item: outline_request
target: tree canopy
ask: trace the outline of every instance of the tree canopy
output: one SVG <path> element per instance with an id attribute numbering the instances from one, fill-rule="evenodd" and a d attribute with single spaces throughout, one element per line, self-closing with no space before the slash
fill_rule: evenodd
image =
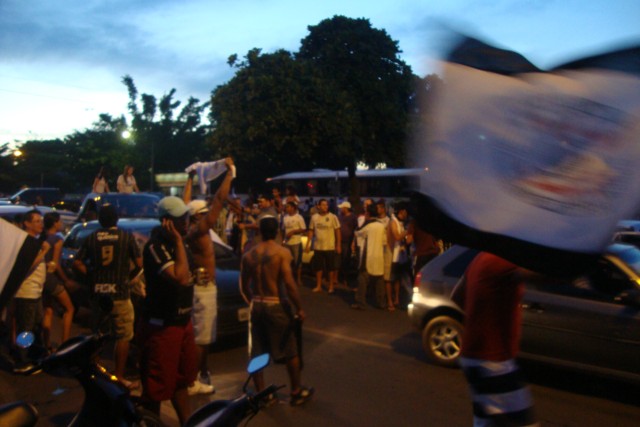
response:
<path id="1" fill-rule="evenodd" d="M 300 51 L 295 54 L 282 50 L 263 55 L 259 49 L 251 50 L 240 63 L 236 55 L 229 57 L 229 64 L 237 69 L 234 77 L 227 83 L 217 87 L 212 96 L 211 119 L 214 126 L 211 142 L 222 152 L 234 155 L 239 163 L 245 163 L 255 175 L 266 177 L 274 173 L 322 167 L 355 171 L 356 163 L 361 161 L 371 165 L 384 162 L 391 166 L 402 166 L 411 97 L 413 93 L 413 75 L 409 66 L 400 59 L 398 44 L 383 30 L 374 29 L 368 20 L 336 16 L 309 28 L 309 35 L 301 41 Z"/>

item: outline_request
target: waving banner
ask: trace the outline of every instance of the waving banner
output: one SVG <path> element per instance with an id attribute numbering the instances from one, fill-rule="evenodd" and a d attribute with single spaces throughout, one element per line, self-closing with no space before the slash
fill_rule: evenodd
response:
<path id="1" fill-rule="evenodd" d="M 0 252 L 0 311 L 6 307 L 26 277 L 41 247 L 41 242 L 30 236 L 24 231 L 12 224 L 1 218 L 0 219 L 0 246 L 2 249 Z"/>
<path id="2" fill-rule="evenodd" d="M 444 84 L 430 109 L 431 125 L 412 150 L 412 156 L 429 171 L 423 177 L 415 199 L 416 215 L 422 227 L 448 240 L 493 252 L 525 267 L 554 274 L 573 274 L 593 262 L 610 240 L 617 221 L 637 215 L 640 207 L 640 48 L 636 47 L 581 60 L 547 72 L 540 71 L 519 54 L 494 48 L 472 39 L 466 39 L 453 50 L 444 66 Z"/>

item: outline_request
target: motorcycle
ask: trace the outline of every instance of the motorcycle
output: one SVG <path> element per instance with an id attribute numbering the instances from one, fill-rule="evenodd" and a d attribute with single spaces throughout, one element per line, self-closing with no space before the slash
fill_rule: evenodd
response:
<path id="1" fill-rule="evenodd" d="M 14 373 L 24 375 L 32 375 L 43 371 L 53 375 L 72 375 L 82 386 L 85 396 L 81 409 L 69 423 L 69 427 L 89 426 L 94 427 L 144 427 L 164 425 L 156 414 L 144 408 L 138 400 L 131 396 L 129 389 L 105 368 L 97 362 L 97 358 L 106 343 L 111 338 L 110 334 L 97 333 L 77 336 L 66 341 L 53 353 L 20 368 L 14 369 Z M 0 425 L 15 425 L 1 421 L 7 412 L 17 414 L 16 425 L 33 426 L 37 420 L 37 411 L 30 410 L 30 405 L 23 402 L 16 402 L 15 407 L 10 405 L 0 408 Z M 98 302 L 101 315 L 99 331 L 106 322 L 114 304 L 110 298 L 103 298 Z M 15 344 L 22 349 L 31 349 L 35 342 L 35 335 L 29 331 L 18 334 Z M 30 424 L 32 416 L 35 411 L 35 420 Z"/>
<path id="2" fill-rule="evenodd" d="M 285 386 L 270 385 L 263 390 L 257 393 L 251 393 L 248 389 L 248 385 L 254 374 L 259 372 L 269 365 L 270 359 L 268 354 L 263 354 L 252 359 L 249 364 L 247 371 L 249 376 L 243 386 L 243 394 L 232 400 L 219 400 L 213 401 L 203 406 L 194 412 L 185 424 L 185 427 L 231 427 L 238 426 L 245 418 L 249 417 L 247 423 L 262 409 L 269 400 L 274 399 L 275 393 Z"/>
<path id="3" fill-rule="evenodd" d="M 43 371 L 53 375 L 62 375 L 71 374 L 82 385 L 85 394 L 85 398 L 81 408 L 69 424 L 69 427 L 90 426 L 102 426 L 106 427 L 119 426 L 125 427 L 134 426 L 164 426 L 157 415 L 143 408 L 122 383 L 105 368 L 96 362 L 96 358 L 109 338 L 109 336 L 98 333 L 89 335 L 83 335 L 72 338 L 63 343 L 56 352 L 51 354 L 27 367 L 22 368 L 14 372 L 24 375 L 32 375 Z M 28 348 L 33 344 L 34 338 L 32 332 L 25 332 L 18 335 L 16 342 L 19 347 Z M 28 419 L 28 404 L 17 402 L 15 408 L 7 408 L 7 410 L 18 412 Z M 0 407 L 0 425 L 15 425 L 11 423 L 2 423 L 4 413 Z M 19 421 L 25 426 L 35 425 L 37 417 L 32 425 L 27 421 Z M 19 412 L 17 408 L 22 408 Z"/>
<path id="4" fill-rule="evenodd" d="M 93 334 L 69 339 L 54 353 L 26 368 L 20 369 L 20 374 L 29 375 L 44 371 L 53 375 L 71 373 L 79 381 L 85 391 L 85 399 L 80 410 L 69 424 L 70 427 L 87 426 L 123 426 L 164 426 L 156 414 L 143 408 L 135 399 L 130 396 L 129 390 L 103 367 L 94 361 L 108 337 L 100 334 Z M 253 393 L 248 390 L 248 385 L 254 374 L 263 370 L 270 364 L 269 354 L 264 354 L 251 359 L 247 369 L 248 377 L 243 386 L 243 394 L 232 400 L 215 400 L 197 409 L 186 422 L 185 427 L 223 427 L 237 426 L 247 417 L 253 418 L 275 394 L 282 386 L 271 385 L 258 393 Z M 34 427 L 38 419 L 37 410 L 30 404 L 23 402 L 15 402 L 0 407 L 0 425 L 8 425 L 18 427 Z M 34 338 L 31 332 L 19 334 L 17 342 L 20 347 L 27 348 L 33 344 Z"/>

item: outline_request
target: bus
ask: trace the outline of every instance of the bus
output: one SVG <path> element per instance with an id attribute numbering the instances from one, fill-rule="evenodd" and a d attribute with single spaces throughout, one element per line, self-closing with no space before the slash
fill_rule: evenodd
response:
<path id="1" fill-rule="evenodd" d="M 273 187 L 278 187 L 284 195 L 285 189 L 291 185 L 294 189 L 303 204 L 311 199 L 315 202 L 323 198 L 330 200 L 345 199 L 349 198 L 349 185 L 348 174 L 346 170 L 339 171 L 324 169 L 315 169 L 309 172 L 293 172 L 266 179 L 267 184 Z M 420 177 L 426 173 L 428 169 L 412 168 L 388 168 L 386 169 L 357 170 L 356 175 L 359 185 L 361 199 L 370 198 L 377 200 L 382 199 L 388 202 L 407 199 L 411 190 L 419 187 Z"/>

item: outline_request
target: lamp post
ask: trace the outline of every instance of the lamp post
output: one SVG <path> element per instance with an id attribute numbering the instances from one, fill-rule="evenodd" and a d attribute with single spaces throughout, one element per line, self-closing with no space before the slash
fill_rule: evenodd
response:
<path id="1" fill-rule="evenodd" d="M 23 154 L 19 149 L 15 149 L 12 154 L 14 158 L 13 163 L 14 166 L 17 166 L 18 162 L 18 160 L 22 155 Z"/>

